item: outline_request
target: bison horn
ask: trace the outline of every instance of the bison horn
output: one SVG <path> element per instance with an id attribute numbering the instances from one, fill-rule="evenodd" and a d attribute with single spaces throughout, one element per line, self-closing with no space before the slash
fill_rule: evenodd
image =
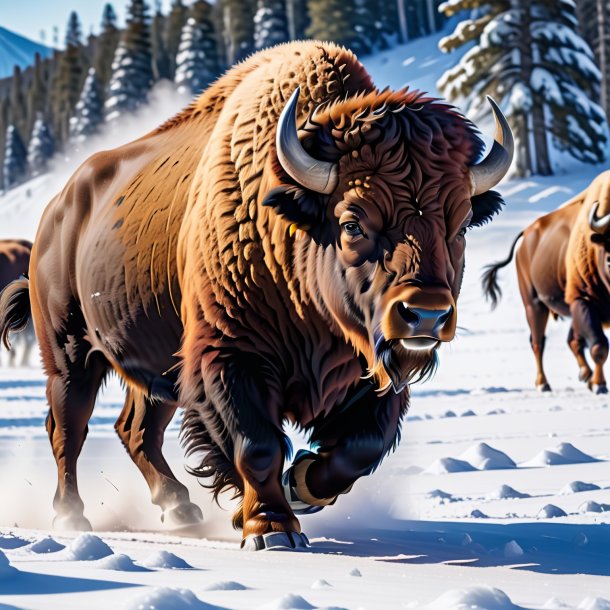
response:
<path id="1" fill-rule="evenodd" d="M 504 115 L 496 103 L 491 97 L 487 96 L 493 112 L 496 123 L 496 131 L 492 148 L 488 155 L 479 163 L 470 167 L 472 182 L 473 196 L 487 192 L 500 182 L 507 172 L 512 162 L 514 151 L 514 141 L 511 129 Z"/>
<path id="2" fill-rule="evenodd" d="M 335 163 L 317 160 L 309 155 L 302 146 L 297 133 L 297 104 L 301 89 L 297 87 L 284 108 L 279 119 L 276 137 L 276 145 L 279 162 L 288 175 L 305 188 L 323 194 L 331 194 L 338 184 L 338 168 Z"/>
<path id="3" fill-rule="evenodd" d="M 595 202 L 592 207 L 589 217 L 589 223 L 590 229 L 596 233 L 604 235 L 610 226 L 610 213 L 598 219 L 597 216 L 597 211 L 599 207 L 599 202 Z"/>

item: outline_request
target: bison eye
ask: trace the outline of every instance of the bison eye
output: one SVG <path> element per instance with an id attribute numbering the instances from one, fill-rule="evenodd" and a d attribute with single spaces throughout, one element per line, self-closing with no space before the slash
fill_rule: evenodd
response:
<path id="1" fill-rule="evenodd" d="M 345 234 L 352 237 L 360 235 L 364 235 L 362 228 L 358 222 L 352 221 L 341 224 L 343 230 Z"/>

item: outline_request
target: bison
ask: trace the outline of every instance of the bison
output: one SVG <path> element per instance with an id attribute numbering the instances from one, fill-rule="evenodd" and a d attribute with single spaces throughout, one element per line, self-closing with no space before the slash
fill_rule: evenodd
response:
<path id="1" fill-rule="evenodd" d="M 15 240 L 8 239 L 4 240 L 0 240 L 0 291 L 11 282 L 23 275 L 27 275 L 30 258 L 32 243 L 26 240 Z M 23 350 L 21 364 L 25 366 L 29 362 L 31 351 L 35 341 L 32 325 L 28 324 L 27 329 L 23 336 Z M 9 363 L 12 367 L 16 361 L 16 352 L 13 348 L 10 352 L 10 358 Z M 4 340 L 7 349 L 11 348 L 7 332 L 5 333 Z"/>
<path id="2" fill-rule="evenodd" d="M 179 404 L 185 409 L 181 436 L 187 452 L 198 460 L 190 470 L 218 494 L 231 487 L 242 502 L 232 521 L 243 530 L 244 549 L 307 546 L 295 513 L 319 510 L 375 469 L 396 443 L 409 398 L 407 384 L 433 371 L 438 345 L 454 338 L 467 228 L 483 225 L 502 207 L 501 196 L 490 190 L 508 170 L 514 145 L 506 120 L 492 102 L 497 122 L 496 140 L 489 154 L 481 160 L 483 144 L 474 126 L 451 107 L 413 91 L 380 91 L 351 51 L 323 42 L 296 42 L 262 51 L 228 71 L 182 112 L 142 139 L 87 159 L 45 211 L 34 245 L 30 278 L 9 286 L 3 300 L 12 306 L 0 312 L 1 328 L 17 330 L 32 312 L 48 377 L 47 394 L 50 406 L 47 427 L 59 471 L 54 504 L 59 526 L 89 528 L 77 488 L 76 465 L 100 383 L 112 369 L 124 380 L 128 393 L 115 429 L 150 486 L 152 499 L 173 522 L 186 523 L 202 518 L 184 486 L 177 481 L 161 453 L 164 431 Z M 284 475 L 282 466 L 291 453 L 282 425 L 289 420 L 308 432 L 314 451 L 300 451 Z"/>
<path id="3" fill-rule="evenodd" d="M 598 394 L 608 393 L 603 367 L 608 355 L 608 341 L 602 329 L 610 323 L 610 170 L 598 176 L 587 189 L 556 210 L 537 219 L 516 237 L 506 260 L 489 266 L 483 276 L 483 290 L 495 308 L 501 293 L 497 279 L 498 271 L 512 260 L 517 242 L 522 240 L 515 257 L 519 287 L 531 333 L 530 340 L 537 364 L 536 387 L 542 391 L 550 391 L 550 386 L 543 368 L 543 355 L 545 344 L 545 331 L 549 316 L 573 318 L 567 341 L 578 363 L 580 380 L 588 383 L 591 390 Z M 586 346 L 596 367 L 592 371 L 585 356 Z"/>

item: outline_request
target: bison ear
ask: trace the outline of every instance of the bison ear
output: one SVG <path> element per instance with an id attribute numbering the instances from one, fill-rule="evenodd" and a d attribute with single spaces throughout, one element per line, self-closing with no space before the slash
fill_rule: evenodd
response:
<path id="1" fill-rule="evenodd" d="M 491 221 L 493 216 L 500 212 L 505 203 L 501 195 L 494 191 L 489 191 L 472 197 L 471 202 L 473 213 L 472 219 L 469 225 L 470 228 L 475 227 L 479 227 Z"/>
<path id="2" fill-rule="evenodd" d="M 320 223 L 321 219 L 321 206 L 316 195 L 310 192 L 295 186 L 289 185 L 281 185 L 271 190 L 266 196 L 263 202 L 264 206 L 273 208 L 276 213 L 284 218 L 288 221 L 296 224 L 301 228 L 312 227 Z"/>

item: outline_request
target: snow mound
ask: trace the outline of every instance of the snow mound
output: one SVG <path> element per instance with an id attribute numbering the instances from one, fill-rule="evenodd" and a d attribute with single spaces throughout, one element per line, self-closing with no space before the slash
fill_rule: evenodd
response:
<path id="1" fill-rule="evenodd" d="M 435 501 L 440 504 L 443 504 L 449 502 L 455 502 L 457 499 L 453 497 L 453 495 L 440 489 L 435 489 L 425 494 L 425 498 Z"/>
<path id="2" fill-rule="evenodd" d="M 522 548 L 515 540 L 511 540 L 511 541 L 507 543 L 504 547 L 504 552 L 503 550 L 504 557 L 509 558 L 517 558 L 523 556 L 524 552 Z"/>
<path id="3" fill-rule="evenodd" d="M 469 410 L 464 411 L 461 415 L 461 417 L 469 417 L 476 416 L 476 413 L 472 410 L 469 409 Z"/>
<path id="4" fill-rule="evenodd" d="M 84 533 L 77 537 L 65 550 L 65 559 L 69 561 L 80 561 L 97 560 L 113 554 L 112 549 L 101 539 L 97 536 L 89 533 Z"/>
<path id="5" fill-rule="evenodd" d="M 39 554 L 54 553 L 63 550 L 66 546 L 54 540 L 51 536 L 46 536 L 48 537 L 43 538 L 24 547 L 24 550 L 35 553 Z"/>
<path id="6" fill-rule="evenodd" d="M 522 464 L 524 466 L 535 467 L 559 465 L 587 463 L 600 461 L 595 458 L 581 451 L 569 443 L 561 443 L 553 449 L 549 450 L 543 450 L 530 460 Z"/>
<path id="7" fill-rule="evenodd" d="M 329 582 L 324 579 L 319 579 L 314 582 L 311 587 L 313 589 L 323 589 L 332 588 L 332 586 Z"/>
<path id="8" fill-rule="evenodd" d="M 357 577 L 362 577 L 362 575 L 359 569 L 357 568 L 353 568 L 349 573 L 350 576 Z"/>
<path id="9" fill-rule="evenodd" d="M 578 610 L 610 610 L 610 600 L 603 598 L 597 598 L 587 597 L 577 606 Z"/>
<path id="10" fill-rule="evenodd" d="M 515 462 L 505 453 L 494 448 L 483 442 L 473 446 L 461 455 L 460 458 L 470 463 L 477 468 L 481 470 L 486 470 L 509 469 L 516 468 Z"/>
<path id="11" fill-rule="evenodd" d="M 11 566 L 9 561 L 4 552 L 0 551 L 0 581 L 6 579 L 11 578 L 15 576 L 18 570 L 12 566 Z"/>
<path id="12" fill-rule="evenodd" d="M 447 410 L 447 411 L 440 415 L 440 418 L 453 418 L 457 417 L 457 416 L 455 412 L 451 410 Z"/>
<path id="13" fill-rule="evenodd" d="M 264 610 L 310 610 L 316 608 L 300 596 L 295 594 L 288 594 L 264 606 L 263 605 Z"/>
<path id="14" fill-rule="evenodd" d="M 131 572 L 144 571 L 150 571 L 146 568 L 135 564 L 132 558 L 124 554 L 120 554 L 114 555 L 114 554 L 97 561 L 97 567 L 110 570 Z"/>
<path id="15" fill-rule="evenodd" d="M 564 510 L 557 506 L 552 504 L 546 504 L 538 513 L 537 518 L 551 518 L 564 517 L 568 515 Z"/>
<path id="16" fill-rule="evenodd" d="M 208 585 L 203 589 L 206 591 L 235 591 L 246 590 L 250 588 L 236 581 L 218 581 Z"/>
<path id="17" fill-rule="evenodd" d="M 494 491 L 489 493 L 485 498 L 493 500 L 508 499 L 519 499 L 532 497 L 527 493 L 520 492 L 511 487 L 504 484 Z"/>
<path id="18" fill-rule="evenodd" d="M 29 541 L 11 534 L 7 536 L 0 536 L 0 549 L 14 549 L 22 547 L 31 543 Z"/>
<path id="19" fill-rule="evenodd" d="M 470 516 L 470 517 L 475 518 L 488 518 L 488 516 L 480 510 L 479 509 L 475 509 L 471 511 Z"/>
<path id="20" fill-rule="evenodd" d="M 477 586 L 464 589 L 457 589 L 448 591 L 426 607 L 432 610 L 515 610 L 521 608 L 513 604 L 509 597 L 502 591 L 498 589 L 486 586 Z"/>
<path id="21" fill-rule="evenodd" d="M 181 558 L 170 552 L 163 550 L 154 553 L 141 562 L 145 566 L 150 568 L 171 569 L 193 569 L 193 567 Z"/>
<path id="22" fill-rule="evenodd" d="M 559 495 L 565 495 L 582 492 L 598 490 L 600 489 L 600 486 L 592 483 L 588 483 L 580 481 L 573 481 L 565 486 L 559 491 Z"/>
<path id="23" fill-rule="evenodd" d="M 601 504 L 594 501 L 587 501 L 580 505 L 577 512 L 584 513 L 597 513 L 606 512 L 610 511 L 610 504 Z"/>
<path id="24" fill-rule="evenodd" d="M 211 610 L 218 607 L 203 602 L 197 598 L 191 590 L 185 589 L 176 589 L 168 587 L 155 587 L 131 599 L 123 606 L 123 610 Z"/>
<path id="25" fill-rule="evenodd" d="M 566 604 L 557 598 L 553 597 L 546 601 L 542 608 L 546 610 L 560 610 L 569 608 L 573 608 Z"/>
<path id="26" fill-rule="evenodd" d="M 473 465 L 466 461 L 449 457 L 441 458 L 433 462 L 424 472 L 431 474 L 440 474 L 464 472 L 476 471 L 477 470 Z"/>

